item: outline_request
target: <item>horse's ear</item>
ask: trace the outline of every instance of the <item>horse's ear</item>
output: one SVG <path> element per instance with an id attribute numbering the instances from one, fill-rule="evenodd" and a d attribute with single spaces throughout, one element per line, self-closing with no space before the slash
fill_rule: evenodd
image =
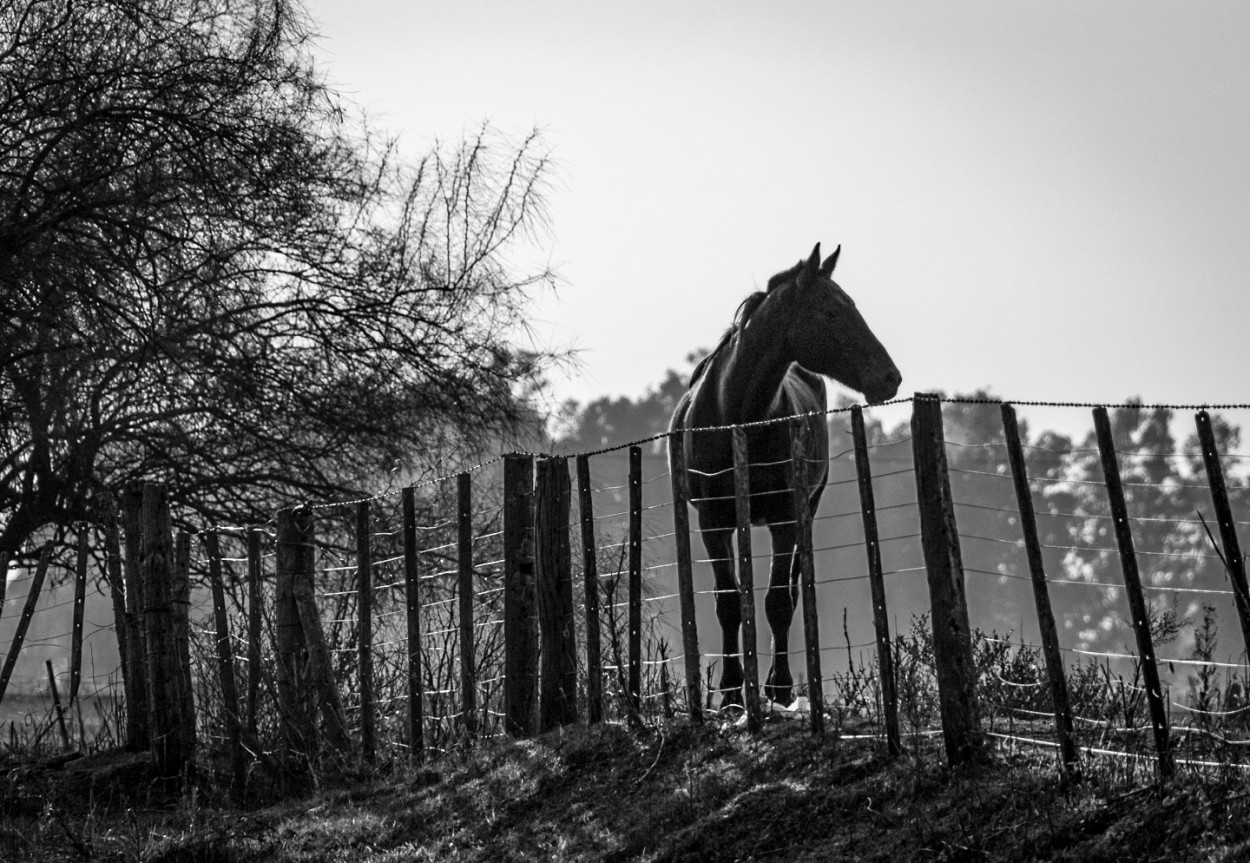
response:
<path id="1" fill-rule="evenodd" d="M 809 258 L 805 263 L 803 270 L 803 276 L 814 276 L 818 271 L 820 263 L 820 244 L 817 242 Z"/>
<path id="2" fill-rule="evenodd" d="M 819 271 L 821 276 L 827 279 L 831 276 L 836 266 L 840 253 L 841 247 L 840 243 L 835 250 L 824 262 L 821 266 Z"/>

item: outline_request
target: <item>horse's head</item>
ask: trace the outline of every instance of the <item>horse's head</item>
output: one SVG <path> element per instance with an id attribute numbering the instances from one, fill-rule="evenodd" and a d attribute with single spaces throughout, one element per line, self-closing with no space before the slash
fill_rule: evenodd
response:
<path id="1" fill-rule="evenodd" d="M 894 397 L 902 381 L 901 374 L 883 346 L 870 329 L 851 298 L 831 279 L 840 251 L 840 246 L 822 264 L 818 242 L 809 258 L 790 271 L 791 277 L 783 292 L 788 327 L 786 334 L 793 359 L 808 370 L 830 377 L 842 384 L 863 394 L 869 403 L 886 401 Z"/>

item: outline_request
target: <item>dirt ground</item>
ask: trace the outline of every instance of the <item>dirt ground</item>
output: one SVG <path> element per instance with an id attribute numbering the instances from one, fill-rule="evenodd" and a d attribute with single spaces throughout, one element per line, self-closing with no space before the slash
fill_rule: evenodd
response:
<path id="1" fill-rule="evenodd" d="M 1165 787 L 1112 765 L 1086 763 L 1081 781 L 1064 782 L 1049 755 L 990 752 L 984 764 L 955 771 L 945 768 L 940 750 L 924 746 L 890 762 L 875 744 L 826 737 L 816 741 L 797 723 L 770 724 L 759 737 L 715 724 L 631 731 L 619 726 L 571 729 L 527 741 L 490 743 L 416 767 L 392 767 L 334 781 L 302 795 L 275 800 L 260 776 L 252 776 L 252 793 L 271 798 L 235 807 L 205 768 L 192 780 L 164 782 L 152 778 L 144 754 L 111 753 L 57 764 L 11 764 L 0 773 L 0 861 L 205 861 L 215 863 L 322 861 L 825 861 L 1050 860 L 1111 861 L 1250 860 L 1250 779 L 1234 769 L 1181 774 Z"/>

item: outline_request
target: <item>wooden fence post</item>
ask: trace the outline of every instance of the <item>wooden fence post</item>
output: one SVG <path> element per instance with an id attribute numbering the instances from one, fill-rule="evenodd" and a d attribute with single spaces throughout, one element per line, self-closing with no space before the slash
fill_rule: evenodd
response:
<path id="1" fill-rule="evenodd" d="M 914 401 L 912 422 L 913 452 L 923 549 L 932 609 L 932 624 L 940 709 L 947 759 L 952 766 L 970 761 L 979 756 L 982 743 L 975 689 L 976 676 L 965 590 L 964 574 L 947 468 L 940 401 L 936 396 L 917 393 Z"/>
<path id="2" fill-rule="evenodd" d="M 125 704 L 126 726 L 124 747 L 130 751 L 147 747 L 141 740 L 140 718 L 146 714 L 141 705 L 146 701 L 146 691 L 136 683 L 143 679 L 136 667 L 130 643 L 131 628 L 128 622 L 126 587 L 122 567 L 121 544 L 118 520 L 119 514 L 114 496 L 106 492 L 99 497 L 98 512 L 103 527 L 106 564 L 105 573 L 110 589 L 114 619 L 114 630 L 117 641 L 122 674 Z M 137 597 L 130 596 L 130 605 L 137 605 Z"/>
<path id="3" fill-rule="evenodd" d="M 1241 549 L 1227 493 L 1224 474 L 1216 444 L 1209 414 L 1204 410 L 1197 412 L 1196 421 L 1204 463 L 1224 553 L 1223 557 L 1233 592 L 1243 638 L 1243 646 L 1250 653 L 1250 588 L 1248 590 L 1245 562 Z"/>
<path id="4" fill-rule="evenodd" d="M 358 596 L 357 604 L 358 620 L 357 634 L 361 729 L 361 754 L 366 763 L 372 764 L 375 759 L 375 712 L 373 688 L 372 621 L 373 589 L 372 564 L 370 537 L 370 501 L 364 499 L 357 504 L 356 521 Z"/>
<path id="5" fill-rule="evenodd" d="M 1020 516 L 1020 521 L 1031 578 L 1044 656 L 1048 675 L 1057 735 L 1063 770 L 1070 774 L 1078 759 L 1064 668 L 1046 577 L 1041 547 L 1038 538 L 1037 525 L 1015 410 L 1011 404 L 1002 404 L 1001 410 L 1002 421 Z"/>
<path id="6" fill-rule="evenodd" d="M 823 678 L 821 670 L 818 613 L 816 599 L 812 535 L 811 488 L 806 447 L 807 431 L 804 418 L 793 418 L 790 423 L 793 488 L 793 499 L 797 530 L 796 546 L 794 552 L 798 562 L 803 610 L 804 634 L 811 730 L 814 735 L 822 735 L 824 728 Z"/>
<path id="7" fill-rule="evenodd" d="M 673 501 L 673 516 L 684 660 L 685 690 L 691 722 L 700 725 L 703 720 L 701 688 L 701 666 L 698 642 L 693 583 L 693 566 L 690 541 L 690 528 L 688 507 L 689 497 L 684 438 L 688 431 L 669 438 L 670 476 Z"/>
<path id="8" fill-rule="evenodd" d="M 306 521 L 307 551 L 304 560 L 305 566 L 293 575 L 293 597 L 297 611 L 307 657 L 308 681 L 326 732 L 326 742 L 332 751 L 342 756 L 348 755 L 352 749 L 341 698 L 333 673 L 333 664 L 315 600 L 315 560 L 313 544 L 313 518 L 311 510 L 305 507 L 296 511 L 295 519 Z"/>
<path id="9" fill-rule="evenodd" d="M 642 516 L 641 447 L 635 445 L 629 447 L 628 494 L 628 656 L 628 686 L 631 709 L 637 717 L 641 716 L 641 677 L 642 540 Z"/>
<path id="10" fill-rule="evenodd" d="M 874 624 L 888 757 L 893 758 L 901 752 L 897 707 L 897 698 L 885 590 L 875 506 L 875 500 L 865 427 L 861 407 L 855 404 L 851 411 L 853 441 L 872 601 Z"/>
<path id="11" fill-rule="evenodd" d="M 247 589 L 248 593 L 247 694 L 247 730 L 253 738 L 257 732 L 259 689 L 261 676 L 262 600 L 261 582 L 263 567 L 261 540 L 262 530 L 252 529 L 247 532 Z"/>
<path id="12" fill-rule="evenodd" d="M 49 539 L 42 548 L 38 564 L 27 594 L 21 615 L 19 619 L 3 666 L 0 670 L 0 704 L 2 702 L 37 604 L 38 598 L 50 564 L 53 544 Z"/>
<path id="13" fill-rule="evenodd" d="M 1160 778 L 1167 779 L 1173 773 L 1173 761 L 1170 749 L 1167 715 L 1150 631 L 1148 610 L 1144 597 L 1111 428 L 1106 408 L 1098 407 L 1093 410 L 1095 428 L 1122 567 L 1139 654 L 1157 752 Z"/>
<path id="14" fill-rule="evenodd" d="M 423 683 L 421 675 L 421 634 L 418 555 L 415 502 L 415 490 L 411 487 L 405 487 L 402 492 L 403 546 L 406 612 L 406 639 L 408 682 L 409 753 L 411 759 L 420 760 L 424 757 L 423 710 Z"/>
<path id="15" fill-rule="evenodd" d="M 576 644 L 572 587 L 570 536 L 571 491 L 567 462 L 563 457 L 541 458 L 537 463 L 535 502 L 536 575 L 541 644 L 541 682 L 539 731 L 545 731 L 577 721 Z"/>
<path id="16" fill-rule="evenodd" d="M 595 535 L 592 489 L 588 455 L 577 455 L 576 460 L 576 469 L 578 481 L 579 513 L 583 559 L 583 579 L 586 620 L 586 634 L 587 718 L 588 724 L 596 724 L 602 721 L 602 677 L 601 636 L 599 620 L 599 594 L 597 546 Z"/>
<path id="17" fill-rule="evenodd" d="M 151 746 L 151 729 L 143 584 L 141 557 L 141 515 L 143 491 L 142 483 L 134 482 L 125 487 L 121 496 L 121 516 L 125 589 L 127 646 L 130 666 L 134 679 L 133 685 L 136 698 L 127 704 L 127 748 L 133 751 L 143 751 Z"/>
<path id="18" fill-rule="evenodd" d="M 285 508 L 278 511 L 275 556 L 275 597 L 276 679 L 283 736 L 289 756 L 309 756 L 312 752 L 316 731 L 308 714 L 308 692 L 301 683 L 306 677 L 306 659 L 299 613 L 294 596 L 294 584 L 298 573 L 313 567 L 312 524 L 305 511 Z"/>
<path id="19" fill-rule="evenodd" d="M 460 668 L 463 725 L 466 736 L 471 739 L 477 735 L 478 723 L 476 656 L 476 642 L 473 623 L 474 589 L 472 481 L 470 472 L 462 472 L 457 479 L 458 538 L 458 609 Z"/>
<path id="20" fill-rule="evenodd" d="M 190 535 L 181 531 L 176 534 L 173 575 L 170 585 L 171 617 L 173 627 L 177 672 L 175 693 L 178 728 L 183 737 L 183 745 L 189 759 L 196 745 L 196 730 L 193 683 L 191 670 L 190 645 Z"/>
<path id="21" fill-rule="evenodd" d="M 159 775 L 169 777 L 179 775 L 191 755 L 186 743 L 194 738 L 183 729 L 182 670 L 179 666 L 180 653 L 175 623 L 174 570 L 176 566 L 169 509 L 164 487 L 144 483 L 142 495 L 140 556 L 143 584 L 142 602 L 147 655 L 149 716 L 151 724 L 151 743 L 156 769 Z"/>
<path id="22" fill-rule="evenodd" d="M 235 677 L 233 647 L 230 634 L 222 575 L 222 562 L 219 541 L 216 531 L 210 530 L 202 534 L 205 553 L 208 563 L 208 574 L 214 613 L 216 654 L 226 717 L 226 732 L 232 776 L 231 793 L 235 800 L 242 799 L 245 789 L 246 776 L 239 700 Z"/>
<path id="23" fill-rule="evenodd" d="M 71 642 L 70 681 L 70 689 L 68 697 L 68 703 L 72 709 L 77 698 L 81 679 L 83 632 L 83 622 L 89 551 L 87 529 L 86 523 L 80 523 L 77 540 Z"/>
<path id="24" fill-rule="evenodd" d="M 760 707 L 752 544 L 751 540 L 749 460 L 745 429 L 735 426 L 732 430 L 732 447 L 734 466 L 736 530 L 738 558 L 737 569 L 741 611 L 742 649 L 747 725 L 748 731 L 755 733 L 762 729 L 762 720 Z"/>
<path id="25" fill-rule="evenodd" d="M 533 734 L 536 702 L 538 662 L 538 635 L 535 623 L 534 547 L 532 507 L 534 460 L 531 455 L 509 454 L 504 461 L 503 539 L 504 543 L 505 719 L 506 730 L 512 737 L 524 737 Z"/>
<path id="26" fill-rule="evenodd" d="M 60 698 L 56 681 L 56 676 L 53 665 L 50 659 L 45 661 L 50 693 L 52 698 L 57 722 L 63 743 L 63 748 L 67 751 L 72 748 L 69 732 L 65 721 L 64 710 Z M 85 739 L 82 743 L 85 749 Z"/>

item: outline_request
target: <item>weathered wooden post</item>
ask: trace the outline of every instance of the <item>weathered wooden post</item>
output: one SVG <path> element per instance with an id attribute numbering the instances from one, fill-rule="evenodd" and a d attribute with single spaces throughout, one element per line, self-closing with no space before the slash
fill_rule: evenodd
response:
<path id="1" fill-rule="evenodd" d="M 137 605 L 137 597 L 127 595 L 122 567 L 121 544 L 118 520 L 119 515 L 115 498 L 111 493 L 102 493 L 98 500 L 98 512 L 103 526 L 106 563 L 105 574 L 110 587 L 115 631 L 121 665 L 125 703 L 126 727 L 124 747 L 130 751 L 146 748 L 140 723 L 146 712 L 142 706 L 146 701 L 146 690 L 140 684 L 143 675 L 136 668 L 136 661 L 130 642 L 131 630 L 129 619 L 133 616 L 127 612 L 127 605 Z"/>
<path id="2" fill-rule="evenodd" d="M 1075 741 L 1065 673 L 1051 604 L 1033 504 L 1015 410 L 1011 404 L 1003 404 L 1001 408 L 1002 424 L 1012 472 L 1026 554 L 1030 571 L 1044 657 L 1046 664 L 1062 766 L 1065 773 L 1071 773 L 1078 760 L 1078 751 Z"/>
<path id="3" fill-rule="evenodd" d="M 175 691 L 178 729 L 183 736 L 183 745 L 189 757 L 196 745 L 196 731 L 193 680 L 191 670 L 190 645 L 190 535 L 180 530 L 175 537 L 174 564 L 170 586 L 171 614 L 176 654 L 176 667 L 177 673 Z"/>
<path id="4" fill-rule="evenodd" d="M 1098 407 L 1093 410 L 1095 428 L 1125 583 L 1139 654 L 1158 757 L 1159 775 L 1162 781 L 1173 774 L 1173 760 L 1170 748 L 1166 706 L 1158 672 L 1149 625 L 1149 615 L 1143 592 L 1110 423 L 1106 408 Z"/>
<path id="5" fill-rule="evenodd" d="M 125 488 L 121 496 L 121 516 L 126 607 L 126 639 L 130 666 L 134 679 L 135 701 L 127 703 L 127 748 L 133 751 L 143 751 L 151 746 L 151 730 L 146 638 L 144 619 L 143 579 L 141 561 L 141 515 L 143 491 L 142 482 L 133 482 Z"/>
<path id="6" fill-rule="evenodd" d="M 938 396 L 917 393 L 914 400 L 912 423 L 913 453 L 923 550 L 932 609 L 932 623 L 940 712 L 948 761 L 952 765 L 968 762 L 980 754 L 982 742 L 975 688 L 976 680 L 962 561 L 947 468 L 940 402 Z"/>
<path id="7" fill-rule="evenodd" d="M 800 590 L 803 606 L 804 638 L 808 679 L 808 690 L 811 732 L 815 735 L 823 734 L 824 727 L 823 677 L 821 670 L 818 613 L 816 598 L 812 534 L 811 487 L 806 442 L 808 432 L 803 418 L 796 418 L 790 421 L 791 454 L 793 483 L 793 498 L 797 531 L 795 553 L 800 576 Z"/>
<path id="8" fill-rule="evenodd" d="M 208 574 L 214 613 L 215 639 L 218 668 L 225 713 L 227 743 L 229 752 L 232 778 L 231 787 L 232 796 L 237 800 L 242 798 L 245 790 L 246 774 L 239 700 L 234 671 L 234 653 L 230 635 L 223 583 L 221 554 L 219 541 L 216 531 L 210 530 L 201 534 L 208 563 Z"/>
<path id="9" fill-rule="evenodd" d="M 583 559 L 583 577 L 586 630 L 587 720 L 591 725 L 602 721 L 602 672 L 597 545 L 595 536 L 592 489 L 588 455 L 577 455 L 576 460 L 576 469 L 578 481 L 579 513 Z"/>
<path id="10" fill-rule="evenodd" d="M 70 687 L 68 703 L 72 709 L 77 697 L 81 679 L 83 632 L 83 622 L 89 551 L 87 525 L 83 522 L 79 527 L 77 539 L 73 610 L 71 638 Z M 4 578 L 6 574 L 0 573 L 0 578 Z"/>
<path id="11" fill-rule="evenodd" d="M 1228 576 L 1231 582 L 1245 649 L 1250 652 L 1250 589 L 1247 584 L 1245 561 L 1241 549 L 1227 493 L 1224 475 L 1209 414 L 1204 410 L 1197 412 L 1196 422 L 1205 468 L 1223 548 L 1223 558 Z"/>
<path id="12" fill-rule="evenodd" d="M 537 463 L 535 498 L 536 579 L 541 643 L 541 682 L 539 731 L 545 731 L 577 721 L 576 650 L 569 529 L 571 506 L 571 489 L 566 458 L 560 457 L 541 458 Z"/>
<path id="13" fill-rule="evenodd" d="M 309 716 L 307 689 L 302 683 L 307 677 L 307 656 L 304 646 L 299 614 L 294 595 L 297 573 L 313 569 L 312 521 L 307 509 L 284 508 L 277 512 L 277 533 L 275 547 L 275 594 L 276 682 L 283 735 L 289 755 L 307 757 L 312 753 L 316 731 Z"/>
<path id="14" fill-rule="evenodd" d="M 413 487 L 405 487 L 402 492 L 403 546 L 406 611 L 406 638 L 408 681 L 409 746 L 410 759 L 420 760 L 424 757 L 423 710 L 423 683 L 421 673 L 421 635 L 418 555 L 415 500 L 415 493 Z"/>
<path id="15" fill-rule="evenodd" d="M 258 529 L 249 529 L 246 534 L 247 542 L 248 641 L 247 646 L 247 728 L 252 738 L 257 734 L 259 690 L 261 675 L 262 599 L 261 583 L 263 564 L 261 541 L 262 531 Z"/>
<path id="16" fill-rule="evenodd" d="M 852 408 L 852 432 L 870 585 L 884 720 L 888 757 L 893 758 L 901 752 L 897 707 L 897 698 L 885 590 L 875 506 L 875 498 L 862 408 L 857 405 Z"/>
<path id="17" fill-rule="evenodd" d="M 360 689 L 361 743 L 361 754 L 366 763 L 372 764 L 375 759 L 375 710 L 373 690 L 373 648 L 372 625 L 373 583 L 370 535 L 370 501 L 362 500 L 357 503 L 356 523 L 358 591 L 357 606 L 358 620 L 357 625 L 358 671 Z"/>
<path id="18" fill-rule="evenodd" d="M 536 702 L 538 659 L 538 635 L 535 623 L 534 544 L 532 511 L 534 459 L 531 455 L 509 454 L 504 461 L 503 539 L 504 543 L 505 715 L 506 730 L 512 737 L 524 737 L 533 734 Z"/>
<path id="19" fill-rule="evenodd" d="M 50 659 L 45 661 L 50 693 L 52 698 L 59 731 L 63 742 L 63 749 L 69 751 L 72 746 L 56 681 L 56 676 L 53 665 Z"/>
<path id="20" fill-rule="evenodd" d="M 315 600 L 315 586 L 314 523 L 310 508 L 302 507 L 295 512 L 295 519 L 305 522 L 306 552 L 301 561 L 301 568 L 293 573 L 292 592 L 306 657 L 307 685 L 315 701 L 314 706 L 321 717 L 327 744 L 333 752 L 341 756 L 347 756 L 352 749 L 341 698 L 334 676 L 330 653 Z"/>
<path id="21" fill-rule="evenodd" d="M 43 546 L 34 576 L 32 580 L 3 666 L 0 670 L 0 704 L 2 702 L 37 604 L 38 598 L 50 564 L 53 544 L 50 539 Z"/>
<path id="22" fill-rule="evenodd" d="M 458 611 L 460 668 L 463 726 L 466 737 L 471 739 L 477 735 L 478 722 L 476 652 L 473 621 L 474 589 L 472 483 L 469 471 L 458 474 L 457 485 L 458 532 Z"/>
<path id="23" fill-rule="evenodd" d="M 760 707 L 752 544 L 751 539 L 749 459 L 746 432 L 741 427 L 733 427 L 732 432 L 732 448 L 734 464 L 736 529 L 738 559 L 737 568 L 741 610 L 742 650 L 747 726 L 751 733 L 757 732 L 763 727 Z"/>
<path id="24" fill-rule="evenodd" d="M 641 687 L 642 569 L 642 492 L 641 469 L 642 454 L 641 447 L 635 445 L 629 448 L 628 497 L 628 654 L 628 685 L 631 708 L 636 716 L 641 716 Z"/>
<path id="25" fill-rule="evenodd" d="M 685 687 L 687 705 L 692 723 L 701 724 L 703 720 L 701 689 L 701 666 L 698 642 L 693 583 L 693 565 L 690 542 L 690 528 L 688 507 L 689 497 L 685 450 L 682 435 L 668 440 L 671 472 L 674 530 L 684 661 Z"/>
<path id="26" fill-rule="evenodd" d="M 192 754 L 186 743 L 194 740 L 194 732 L 187 734 L 183 727 L 182 670 L 179 666 L 180 653 L 175 621 L 174 570 L 176 565 L 169 508 L 164 488 L 153 484 L 144 484 L 142 493 L 140 562 L 143 582 L 142 602 L 147 655 L 149 716 L 151 724 L 151 743 L 156 769 L 159 775 L 170 777 L 180 773 Z"/>

